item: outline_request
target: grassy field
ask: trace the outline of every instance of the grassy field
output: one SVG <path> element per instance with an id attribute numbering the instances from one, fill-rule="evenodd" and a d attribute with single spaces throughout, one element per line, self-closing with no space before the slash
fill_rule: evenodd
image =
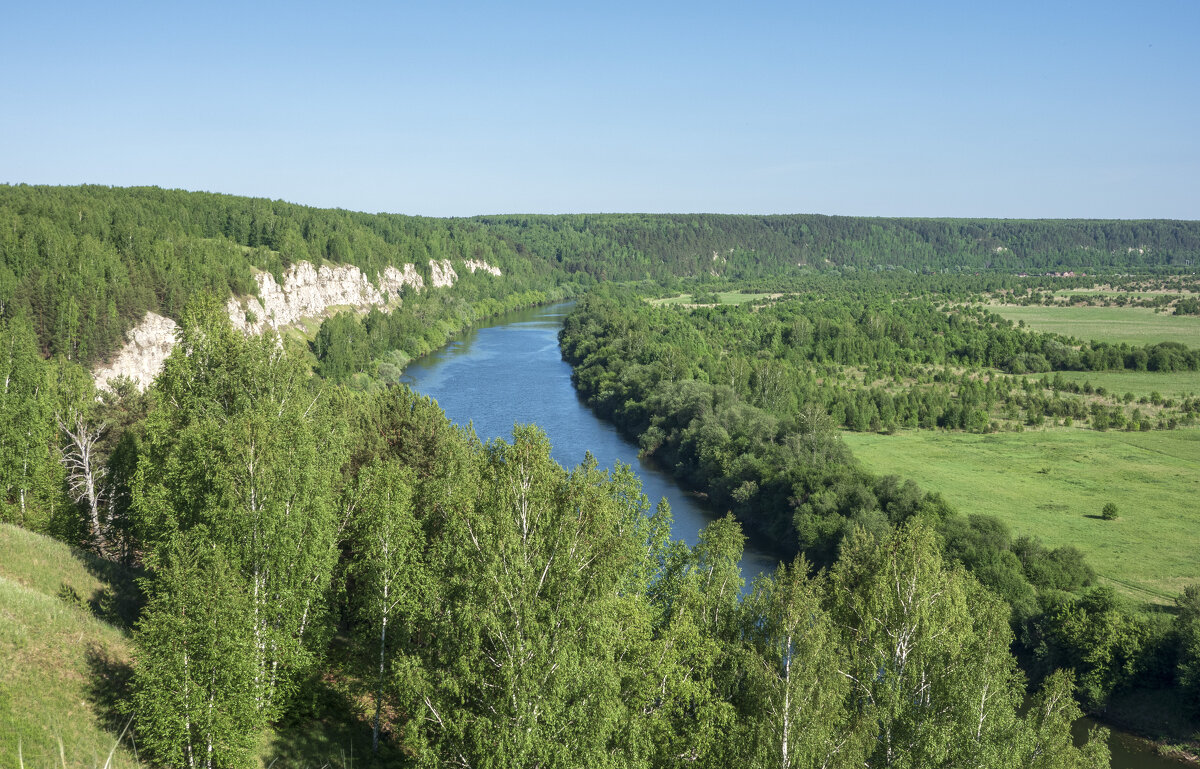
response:
<path id="1" fill-rule="evenodd" d="M 758 300 L 779 298 L 783 294 L 775 293 L 751 293 L 729 292 L 718 292 L 717 295 L 721 304 L 744 304 Z M 690 294 L 681 294 L 676 296 L 649 300 L 653 304 L 668 304 L 691 305 L 695 304 L 694 296 Z"/>
<path id="2" fill-rule="evenodd" d="M 1053 332 L 1083 340 L 1094 340 L 1115 343 L 1123 342 L 1140 345 L 1166 341 L 1182 342 L 1190 347 L 1200 346 L 1200 316 L 1177 316 L 1165 313 L 1156 313 L 1150 308 L 1091 307 L 989 306 L 988 309 L 1016 322 L 1023 320 L 1028 328 L 1039 331 Z"/>
<path id="3" fill-rule="evenodd" d="M 1200 393 L 1200 371 L 1168 372 L 1163 373 L 1126 371 L 1118 372 L 1083 372 L 1063 371 L 1040 375 L 1031 375 L 1030 378 L 1039 379 L 1046 375 L 1052 379 L 1058 373 L 1066 380 L 1080 383 L 1089 382 L 1094 386 L 1103 386 L 1111 393 L 1123 394 L 1129 392 L 1139 397 L 1157 391 L 1165 398 L 1178 398 Z"/>
<path id="4" fill-rule="evenodd" d="M 915 431 L 892 436 L 846 432 L 844 439 L 868 469 L 913 479 L 927 490 L 941 492 L 961 513 L 994 515 L 1009 524 L 1016 535 L 1034 534 L 1051 546 L 1074 544 L 1084 551 L 1102 578 L 1130 597 L 1149 603 L 1169 604 L 1185 585 L 1200 582 L 1200 430 L 1157 431 L 1146 433 L 1102 432 L 1079 429 L 984 435 Z M 1100 520 L 1101 507 L 1110 500 L 1117 505 L 1120 516 L 1116 521 Z"/>
<path id="5" fill-rule="evenodd" d="M 18 742 L 26 769 L 86 767 L 102 767 L 116 744 L 126 718 L 116 711 L 116 701 L 128 678 L 131 642 L 120 627 L 131 612 L 122 599 L 128 585 L 103 564 L 56 541 L 4 524 L 0 526 L 0 767 L 18 767 Z M 138 766 L 128 738 L 115 750 L 110 767 L 121 769 Z"/>

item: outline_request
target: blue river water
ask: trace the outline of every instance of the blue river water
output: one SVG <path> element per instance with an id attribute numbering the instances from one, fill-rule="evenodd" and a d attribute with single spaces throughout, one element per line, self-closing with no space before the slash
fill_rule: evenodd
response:
<path id="1" fill-rule="evenodd" d="M 622 437 L 614 427 L 596 417 L 575 392 L 570 380 L 571 367 L 562 360 L 557 335 L 570 304 L 561 304 L 509 313 L 488 325 L 477 327 L 443 348 L 408 365 L 401 380 L 417 392 L 434 398 L 452 421 L 463 426 L 471 424 L 480 439 L 510 438 L 514 424 L 537 424 L 551 440 L 553 458 L 567 468 L 581 463 L 589 450 L 603 468 L 610 469 L 618 462 L 632 466 L 642 481 L 642 488 L 652 507 L 662 498 L 668 499 L 674 519 L 673 536 L 694 546 L 700 529 L 718 515 L 698 499 L 685 493 L 668 475 L 638 458 L 638 446 Z M 777 562 L 766 554 L 748 547 L 741 562 L 747 588 L 756 575 L 773 570 Z"/>

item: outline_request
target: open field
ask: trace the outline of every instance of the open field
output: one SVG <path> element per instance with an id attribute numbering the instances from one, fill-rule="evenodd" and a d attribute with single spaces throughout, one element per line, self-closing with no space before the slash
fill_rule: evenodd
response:
<path id="1" fill-rule="evenodd" d="M 730 292 L 716 292 L 721 304 L 744 304 L 759 300 L 780 298 L 783 294 L 775 293 L 752 293 Z M 664 304 L 695 305 L 694 294 L 681 294 L 676 296 L 649 300 L 653 304 Z"/>
<path id="2" fill-rule="evenodd" d="M 869 470 L 911 478 L 927 490 L 940 492 L 963 514 L 992 514 L 1009 524 L 1015 535 L 1032 534 L 1051 546 L 1074 544 L 1080 548 L 1103 579 L 1131 598 L 1148 603 L 1168 604 L 1187 584 L 1200 583 L 1200 430 L 1159 431 L 1144 433 L 1104 432 L 1079 429 L 983 435 L 918 431 L 888 435 L 844 433 L 846 443 Z M 1099 519 L 1101 508 L 1109 500 L 1117 505 L 1120 517 L 1112 522 Z"/>
<path id="3" fill-rule="evenodd" d="M 1093 307 L 988 306 L 988 309 L 1016 322 L 1023 320 L 1028 328 L 1039 331 L 1052 332 L 1081 339 L 1141 345 L 1167 341 L 1181 342 L 1191 347 L 1200 346 L 1200 316 L 1177 316 L 1166 313 L 1156 313 L 1150 308 Z"/>
<path id="4" fill-rule="evenodd" d="M 1110 393 L 1121 395 L 1130 392 L 1139 397 L 1157 391 L 1165 398 L 1180 398 L 1194 394 L 1200 394 L 1200 371 L 1166 372 L 1140 372 L 1136 371 L 1104 372 L 1063 371 L 1027 376 L 1032 379 L 1039 379 L 1044 376 L 1052 379 L 1059 374 L 1067 381 L 1082 383 L 1089 382 L 1094 386 L 1103 386 Z"/>

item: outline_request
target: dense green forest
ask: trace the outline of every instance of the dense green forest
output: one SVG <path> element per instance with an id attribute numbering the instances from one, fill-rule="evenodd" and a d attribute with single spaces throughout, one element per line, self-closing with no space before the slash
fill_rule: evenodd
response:
<path id="1" fill-rule="evenodd" d="M 1200 262 L 1200 223 L 1179 221 L 1042 221 L 891 219 L 828 216 L 582 215 L 438 219 L 311 208 L 278 201 L 153 188 L 0 186 L 0 317 L 23 311 L 33 322 L 44 353 L 92 363 L 114 351 L 124 332 L 149 309 L 176 319 L 190 296 L 197 292 L 253 294 L 255 269 L 279 275 L 297 261 L 350 263 L 373 276 L 385 266 L 413 263 L 423 270 L 429 259 L 482 259 L 499 266 L 515 289 L 545 288 L 566 281 L 665 279 L 713 274 L 742 279 L 784 275 L 798 269 L 902 268 L 914 271 L 1131 270 L 1186 267 Z"/>
<path id="2" fill-rule="evenodd" d="M 1081 708 L 1102 712 L 1114 690 L 1155 685 L 1200 701 L 1200 591 L 1185 592 L 1174 615 L 1141 616 L 1100 586 L 1079 551 L 1012 535 L 994 519 L 963 515 L 907 480 L 868 474 L 838 440 L 838 429 L 1010 429 L 1073 418 L 1098 429 L 1184 428 L 1195 418 L 1196 398 L 1132 404 L 1052 378 L 1055 371 L 1195 370 L 1198 354 L 1184 345 L 1098 345 L 1022 330 L 977 305 L 982 296 L 1073 284 L 1074 278 L 1019 279 L 1017 271 L 1106 267 L 1174 279 L 1200 251 L 1197 222 L 1033 222 L 686 215 L 509 216 L 443 220 L 313 209 L 281 202 L 146 188 L 0 186 L 0 521 L 59 538 L 140 581 L 126 596 L 134 659 L 113 689 L 114 733 L 126 723 L 142 755 L 162 766 L 253 767 L 267 729 L 343 719 L 372 737 L 371 766 L 640 766 L 1107 767 L 1101 734 L 1076 747 L 1069 732 Z M 478 320 L 515 307 L 582 295 L 561 336 L 582 395 L 729 516 L 709 525 L 694 548 L 669 540 L 670 509 L 646 499 L 629 469 L 559 468 L 535 427 L 486 445 L 395 381 L 404 365 Z M 255 293 L 257 270 L 277 275 L 299 261 L 355 264 L 366 272 L 434 259 L 481 259 L 502 268 L 503 280 L 465 276 L 452 288 L 407 292 L 387 311 L 332 314 L 309 334 L 242 336 L 226 317 L 227 298 Z M 176 345 L 155 385 L 143 392 L 126 380 L 98 393 L 87 369 L 111 355 L 147 310 L 179 320 Z M 648 303 L 681 287 L 710 293 L 731 279 L 792 295 L 742 308 L 674 308 Z M 788 565 L 745 591 L 738 564 L 746 534 L 764 542 Z M 0 745 L 0 763 L 39 741 L 38 726 L 17 722 Z M 326 697 L 332 686 L 370 713 Z"/>
<path id="3" fill-rule="evenodd" d="M 1120 367 L 1136 359 L 1142 364 L 1160 347 L 1073 346 L 1058 336 L 1019 331 L 985 311 L 940 310 L 927 302 L 887 291 L 888 282 L 819 279 L 817 289 L 762 305 L 683 306 L 652 303 L 631 288 L 599 288 L 580 301 L 560 332 L 564 357 L 574 366 L 574 382 L 593 408 L 641 445 L 642 453 L 672 471 L 682 483 L 703 493 L 718 510 L 731 510 L 761 546 L 789 555 L 799 552 L 818 565 L 833 566 L 856 531 L 873 531 L 882 537 L 914 516 L 934 521 L 948 554 L 1009 604 L 1018 649 L 1035 679 L 1061 666 L 1075 669 L 1080 699 L 1092 710 L 1103 711 L 1113 692 L 1136 687 L 1184 689 L 1191 702 L 1200 703 L 1193 675 L 1194 590 L 1182 598 L 1176 620 L 1159 613 L 1143 614 L 1094 581 L 1096 576 L 1075 547 L 1047 548 L 1029 536 L 1014 538 L 1000 521 L 983 516 L 959 516 L 936 495 L 922 493 L 912 482 L 865 472 L 839 439 L 838 428 L 888 431 L 901 427 L 989 431 L 1010 419 L 1008 430 L 1074 416 L 1098 429 L 1143 429 L 1140 406 L 1128 423 L 1122 407 L 1062 395 L 1063 381 L 1012 378 L 996 371 L 1036 355 L 1057 368 Z M 1193 423 L 1197 405 L 1194 395 L 1181 405 L 1185 423 Z M 1171 345 L 1189 368 L 1197 351 Z"/>
<path id="4" fill-rule="evenodd" d="M 545 437 L 532 427 L 487 445 L 448 423 L 436 405 L 396 386 L 361 395 L 308 375 L 306 352 L 233 331 L 218 302 L 209 300 L 185 312 L 179 343 L 148 396 L 126 391 L 94 407 L 144 413 L 106 454 L 100 527 L 75 534 L 109 558 L 140 561 L 149 575 L 134 638 L 138 653 L 126 701 L 142 751 L 167 766 L 246 766 L 253 763 L 258 736 L 268 724 L 311 714 L 314 683 L 333 667 L 358 681 L 375 706 L 369 727 L 385 765 L 556 766 L 784 765 L 793 766 L 1012 766 L 1106 766 L 1108 757 L 1099 737 L 1076 749 L 1068 728 L 1077 715 L 1071 674 L 1049 676 L 1030 710 L 1021 710 L 1024 683 L 1012 654 L 1009 606 L 942 552 L 938 511 L 915 512 L 892 530 L 854 531 L 832 568 L 815 574 L 802 558 L 740 599 L 742 534 L 732 517 L 711 524 L 693 549 L 668 540 L 670 510 L 652 510 L 628 468 L 609 474 L 588 463 L 567 471 L 551 461 Z M 85 503 L 73 511 L 86 530 Z"/>

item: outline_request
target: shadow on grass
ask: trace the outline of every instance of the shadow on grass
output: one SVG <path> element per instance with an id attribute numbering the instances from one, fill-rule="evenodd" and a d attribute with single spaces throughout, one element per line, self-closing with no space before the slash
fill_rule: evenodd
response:
<path id="1" fill-rule="evenodd" d="M 97 644 L 91 644 L 86 653 L 86 660 L 89 671 L 89 679 L 87 695 L 95 711 L 99 725 L 114 734 L 121 734 L 129 719 L 123 705 L 129 701 L 133 672 L 132 668 L 127 662 L 112 655 L 107 649 Z"/>
<path id="2" fill-rule="evenodd" d="M 89 572 L 107 587 L 94 593 L 86 605 L 97 618 L 129 634 L 144 605 L 145 598 L 137 579 L 143 575 L 141 570 L 105 559 L 91 552 L 77 550 L 76 553 Z"/>

